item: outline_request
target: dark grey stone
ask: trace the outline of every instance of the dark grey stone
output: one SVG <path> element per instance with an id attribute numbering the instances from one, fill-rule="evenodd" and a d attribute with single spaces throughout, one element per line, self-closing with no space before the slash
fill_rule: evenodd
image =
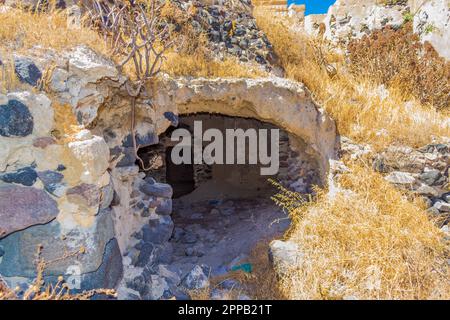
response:
<path id="1" fill-rule="evenodd" d="M 148 264 L 150 263 L 154 263 L 157 259 L 158 258 L 159 248 L 154 244 L 141 241 L 139 245 L 135 246 L 139 250 L 139 254 L 137 258 L 137 261 L 135 265 L 138 267 L 144 267 Z"/>
<path id="2" fill-rule="evenodd" d="M 107 243 L 114 238 L 114 228 L 110 212 L 105 210 L 100 213 L 96 223 L 88 233 L 86 229 L 73 229 L 64 233 L 61 229 L 58 221 L 54 220 L 44 225 L 34 225 L 22 231 L 13 233 L 1 240 L 0 244 L 4 249 L 5 253 L 0 264 L 0 274 L 6 277 L 19 277 L 34 278 L 36 274 L 35 260 L 38 244 L 42 245 L 42 256 L 46 261 L 50 261 L 61 258 L 65 251 L 73 252 L 82 247 L 86 247 L 86 252 L 48 265 L 45 272 L 47 276 L 56 276 L 65 275 L 69 266 L 78 265 L 81 269 L 81 274 L 93 273 L 101 267 L 102 261 L 106 260 L 105 248 Z M 111 251 L 117 252 L 112 243 Z M 30 210 L 35 209 L 29 204 Z"/>
<path id="3" fill-rule="evenodd" d="M 150 210 L 148 209 L 150 208 L 143 208 L 141 213 L 141 217 L 149 217 L 151 214 Z"/>
<path id="4" fill-rule="evenodd" d="M 170 199 L 163 199 L 159 201 L 159 205 L 156 208 L 156 214 L 161 215 L 170 215 L 172 212 L 172 200 Z"/>
<path id="5" fill-rule="evenodd" d="M 149 176 L 148 176 L 144 178 L 144 181 L 149 184 L 155 184 L 156 182 L 157 181 L 153 178 Z"/>
<path id="6" fill-rule="evenodd" d="M 21 184 L 25 186 L 32 186 L 36 181 L 38 176 L 34 168 L 30 167 L 25 167 L 16 171 L 3 174 L 0 175 L 0 180 L 1 180 L 7 183 L 12 183 Z"/>
<path id="7" fill-rule="evenodd" d="M 173 191 L 171 186 L 167 184 L 160 183 L 156 183 L 152 184 L 145 183 L 140 186 L 140 191 L 150 196 L 152 196 L 164 198 L 171 198 L 173 194 Z"/>
<path id="8" fill-rule="evenodd" d="M 60 183 L 64 177 L 64 175 L 60 173 L 55 171 L 48 170 L 46 171 L 38 172 L 37 174 L 39 178 L 43 183 L 45 188 L 49 193 L 53 194 L 56 189 L 60 186 Z"/>
<path id="9" fill-rule="evenodd" d="M 123 157 L 117 164 L 117 167 L 127 167 L 135 165 L 136 159 L 134 148 L 130 147 L 132 148 L 124 148 L 123 151 L 124 156 Z"/>
<path id="10" fill-rule="evenodd" d="M 170 238 L 172 234 L 174 225 L 172 219 L 168 216 L 161 216 L 157 217 L 151 217 L 148 224 L 144 226 L 142 230 L 143 232 L 143 238 L 144 242 L 148 243 L 161 244 L 167 242 Z"/>
<path id="11" fill-rule="evenodd" d="M 147 134 L 142 136 L 138 134 L 136 136 L 136 140 L 137 146 L 142 147 L 153 145 L 157 144 L 159 141 L 159 137 L 153 132 L 148 132 Z"/>
<path id="12" fill-rule="evenodd" d="M 34 63 L 31 59 L 19 57 L 14 58 L 15 70 L 16 74 L 21 82 L 26 83 L 33 86 L 37 86 L 38 83 L 42 76 L 42 74 L 38 67 Z"/>
<path id="13" fill-rule="evenodd" d="M 173 257 L 173 247 L 171 243 L 168 242 L 160 245 L 153 245 L 148 247 L 151 248 L 151 254 L 147 260 L 144 264 L 140 263 L 140 267 L 145 267 L 144 271 L 144 275 L 149 274 L 153 274 L 158 273 L 157 268 L 158 270 L 158 265 L 163 264 L 168 264 L 172 263 Z M 144 251 L 147 249 L 143 246 Z M 144 245 L 145 247 L 145 242 Z"/>
<path id="14" fill-rule="evenodd" d="M 138 134 L 136 134 L 136 146 L 140 146 L 142 147 L 156 144 L 160 141 L 159 140 L 158 136 L 153 132 L 148 132 L 147 134 L 142 136 Z M 122 146 L 125 148 L 134 148 L 133 144 L 132 135 L 130 134 L 126 136 L 122 142 Z"/>
<path id="15" fill-rule="evenodd" d="M 165 264 L 169 264 L 172 262 L 173 258 L 173 250 L 174 252 L 173 245 L 169 242 L 160 246 L 160 250 L 158 260 L 159 263 Z"/>
<path id="16" fill-rule="evenodd" d="M 225 21 L 223 25 L 223 27 L 224 31 L 229 32 L 232 28 L 232 21 L 228 20 L 229 21 Z"/>
<path id="17" fill-rule="evenodd" d="M 191 232 L 186 232 L 182 238 L 181 237 L 181 242 L 187 244 L 192 244 L 196 243 L 198 239 L 196 234 Z"/>
<path id="18" fill-rule="evenodd" d="M 132 289 L 138 292 L 142 295 L 144 295 L 148 292 L 147 291 L 146 281 L 143 275 L 139 275 L 132 280 L 128 282 L 127 281 L 127 286 Z"/>
<path id="19" fill-rule="evenodd" d="M 176 115 L 172 112 L 164 112 L 164 117 L 168 120 L 170 121 L 172 126 L 177 127 L 179 123 L 179 119 L 177 115 Z"/>
<path id="20" fill-rule="evenodd" d="M 115 288 L 122 277 L 123 273 L 123 267 L 121 253 L 116 238 L 113 238 L 106 244 L 103 256 L 102 262 L 99 268 L 93 272 L 82 275 L 81 290 L 89 290 L 102 288 L 103 289 L 110 289 Z"/>
<path id="21" fill-rule="evenodd" d="M 119 146 L 115 146 L 114 148 L 110 148 L 110 156 L 114 159 L 118 158 L 122 153 L 123 152 L 123 148 Z"/>
<path id="22" fill-rule="evenodd" d="M 449 149 L 447 145 L 443 144 L 429 144 L 431 145 L 427 145 L 419 149 L 420 152 L 429 153 L 438 152 L 442 154 L 447 154 L 449 151 Z"/>
<path id="23" fill-rule="evenodd" d="M 204 288 L 208 286 L 209 284 L 209 280 L 210 268 L 206 265 L 196 265 L 186 276 L 182 281 L 182 286 L 190 290 L 195 290 Z"/>
<path id="24" fill-rule="evenodd" d="M 421 180 L 426 184 L 431 186 L 436 184 L 441 177 L 441 174 L 439 170 L 431 170 L 426 172 L 425 172 L 420 175 L 420 180 Z"/>
<path id="25" fill-rule="evenodd" d="M 192 247 L 187 247 L 185 250 L 185 255 L 188 256 L 193 256 L 194 254 L 194 248 Z"/>
<path id="26" fill-rule="evenodd" d="M 262 56 L 258 55 L 257 54 L 255 58 L 256 62 L 258 62 L 260 64 L 267 64 L 267 62 Z"/>
<path id="27" fill-rule="evenodd" d="M 185 233 L 184 229 L 183 229 L 179 227 L 175 227 L 173 233 L 172 237 L 173 241 L 177 242 L 181 240 Z"/>
<path id="28" fill-rule="evenodd" d="M 136 205 L 136 206 L 138 209 L 142 209 L 146 206 L 145 205 L 142 201 L 139 201 Z"/>
<path id="29" fill-rule="evenodd" d="M 31 134 L 33 130 L 33 118 L 27 106 L 21 102 L 13 99 L 9 100 L 7 105 L 0 105 L 0 135 L 7 137 L 23 137 L 27 136 Z"/>
<path id="30" fill-rule="evenodd" d="M 242 28 L 237 28 L 234 33 L 234 35 L 240 37 L 240 36 L 244 36 L 246 34 L 246 30 Z"/>

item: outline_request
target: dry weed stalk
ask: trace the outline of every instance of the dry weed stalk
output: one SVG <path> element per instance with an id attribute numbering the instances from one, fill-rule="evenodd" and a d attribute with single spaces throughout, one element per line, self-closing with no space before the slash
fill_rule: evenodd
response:
<path id="1" fill-rule="evenodd" d="M 66 252 L 59 258 L 48 261 L 45 260 L 42 255 L 43 246 L 38 245 L 36 258 L 35 262 L 36 266 L 37 276 L 30 286 L 21 294 L 19 294 L 20 288 L 11 289 L 0 274 L 0 300 L 82 300 L 87 300 L 96 295 L 104 295 L 112 297 L 116 296 L 115 290 L 109 289 L 97 289 L 85 291 L 76 294 L 72 294 L 68 285 L 62 276 L 59 276 L 56 283 L 46 285 L 44 279 L 44 272 L 48 266 L 85 253 L 86 249 L 82 247 L 78 250 L 71 252 Z"/>
<path id="2" fill-rule="evenodd" d="M 106 2 L 98 0 L 91 0 L 86 7 L 88 14 L 93 25 L 103 36 L 111 51 L 111 55 L 118 57 L 117 67 L 121 73 L 124 68 L 131 61 L 133 65 L 134 77 L 126 82 L 126 89 L 131 98 L 131 133 L 135 155 L 144 170 L 150 170 L 151 166 L 147 168 L 138 154 L 139 145 L 137 145 L 135 127 L 136 100 L 148 82 L 155 78 L 160 71 L 165 58 L 164 54 L 173 44 L 173 40 L 169 36 L 169 30 L 167 24 L 162 27 L 161 11 L 166 3 L 155 0 L 133 0 L 129 1 L 117 0 Z"/>

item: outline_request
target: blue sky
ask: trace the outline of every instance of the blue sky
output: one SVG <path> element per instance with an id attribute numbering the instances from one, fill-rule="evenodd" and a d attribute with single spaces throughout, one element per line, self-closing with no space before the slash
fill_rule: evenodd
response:
<path id="1" fill-rule="evenodd" d="M 306 15 L 310 14 L 325 13 L 326 13 L 330 5 L 331 5 L 337 0 L 288 0 L 288 4 L 296 3 L 297 4 L 306 4 Z"/>

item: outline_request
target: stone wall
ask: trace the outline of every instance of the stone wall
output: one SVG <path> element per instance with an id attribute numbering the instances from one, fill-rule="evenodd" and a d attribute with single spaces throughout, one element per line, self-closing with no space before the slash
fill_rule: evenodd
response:
<path id="1" fill-rule="evenodd" d="M 125 79 L 118 74 L 113 63 L 85 47 L 77 47 L 67 52 L 60 53 L 37 48 L 14 57 L 17 77 L 24 83 L 19 91 L 0 94 L 0 273 L 10 284 L 24 286 L 32 280 L 35 274 L 33 261 L 39 244 L 43 244 L 43 257 L 50 260 L 81 250 L 83 254 L 72 255 L 47 268 L 46 276 L 49 281 L 62 275 L 72 283 L 75 289 L 117 287 L 120 280 L 120 291 L 128 297 L 160 298 L 145 291 L 150 287 L 166 281 L 157 267 L 171 259 L 171 250 L 168 240 L 172 233 L 173 224 L 170 215 L 172 208 L 172 187 L 144 175 L 136 164 L 130 127 L 130 99 L 124 86 Z M 136 140 L 140 147 L 157 145 L 159 135 L 177 122 L 178 115 L 206 112 L 242 117 L 248 117 L 271 123 L 287 131 L 294 140 L 304 142 L 304 150 L 318 165 L 318 179 L 323 182 L 328 168 L 328 160 L 336 155 L 336 132 L 334 123 L 312 100 L 308 92 L 302 85 L 279 78 L 261 79 L 173 79 L 164 76 L 137 99 Z M 130 283 L 134 287 L 144 275 L 148 278 L 139 292 L 130 288 Z M 42 74 L 49 72 L 44 87 L 37 87 Z"/>
<path id="2" fill-rule="evenodd" d="M 34 261 L 38 245 L 42 245 L 42 256 L 47 260 L 54 260 L 82 249 L 85 253 L 49 265 L 45 274 L 50 280 L 64 274 L 72 278 L 76 289 L 84 289 L 116 286 L 122 273 L 122 263 L 110 207 L 113 196 L 113 190 L 109 166 L 110 156 L 108 146 L 103 138 L 84 128 L 79 123 L 87 123 L 95 118 L 96 112 L 92 108 L 98 108 L 106 93 L 98 84 L 99 80 L 108 78 L 120 83 L 116 68 L 85 48 L 80 47 L 55 59 L 51 52 L 41 53 L 37 49 L 31 57 L 14 56 L 16 74 L 25 87 L 30 89 L 0 95 L 0 249 L 0 274 L 15 284 L 20 284 L 31 280 L 35 273 Z M 50 59 L 56 66 L 49 88 L 50 94 L 35 88 Z M 80 113 L 72 114 L 72 110 L 82 110 L 84 117 Z M 56 100 L 51 99 L 52 94 L 56 96 Z"/>
<path id="3" fill-rule="evenodd" d="M 422 197 L 430 215 L 441 226 L 450 223 L 450 194 L 449 190 L 450 182 L 449 178 L 450 148 L 450 143 L 448 139 L 445 139 L 439 143 L 433 143 L 417 148 L 413 148 L 406 146 L 392 145 L 381 151 L 375 152 L 367 145 L 361 144 L 357 144 L 345 137 L 341 137 L 341 149 L 340 153 L 342 157 L 349 157 L 353 159 L 363 159 L 367 163 L 371 163 L 374 170 L 384 175 L 386 180 L 395 186 L 400 189 L 409 191 L 418 196 Z"/>
<path id="4" fill-rule="evenodd" d="M 319 23 L 324 23 L 326 28 L 325 37 L 330 40 L 336 43 L 345 43 L 352 38 L 359 38 L 368 33 L 372 30 L 379 29 L 387 25 L 398 26 L 402 25 L 406 21 L 412 21 L 414 26 L 414 31 L 420 36 L 421 40 L 430 42 L 439 54 L 446 59 L 450 58 L 450 41 L 448 35 L 450 31 L 450 0 L 411 0 L 397 1 L 392 5 L 388 5 L 384 2 L 379 0 L 337 0 L 335 4 L 330 7 L 326 16 L 320 15 L 314 15 L 308 16 L 305 22 L 305 31 L 310 34 L 317 35 Z"/>
<path id="5" fill-rule="evenodd" d="M 295 18 L 297 23 L 303 23 L 305 16 L 305 10 L 306 8 L 304 4 L 300 5 L 294 4 L 288 5 L 288 0 L 253 0 L 252 3 L 254 7 L 261 8 L 281 17 L 288 17 Z"/>

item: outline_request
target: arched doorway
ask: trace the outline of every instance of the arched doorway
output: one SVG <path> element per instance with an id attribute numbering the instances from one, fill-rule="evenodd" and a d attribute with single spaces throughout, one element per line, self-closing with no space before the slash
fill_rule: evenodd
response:
<path id="1" fill-rule="evenodd" d="M 289 226 L 290 222 L 287 216 L 270 198 L 277 191 L 267 179 L 272 178 L 288 188 L 303 193 L 311 193 L 311 186 L 320 183 L 317 160 L 305 152 L 306 146 L 285 131 L 271 124 L 250 118 L 226 116 L 218 114 L 197 113 L 179 116 L 179 127 L 188 131 L 194 140 L 195 122 L 201 122 L 203 132 L 209 129 L 215 129 L 225 134 L 227 129 L 278 130 L 278 154 L 279 168 L 276 174 L 266 176 L 261 174 L 262 164 L 249 164 L 249 160 L 242 164 L 207 164 L 203 163 L 175 164 L 171 156 L 177 142 L 170 140 L 175 128 L 170 128 L 159 137 L 159 144 L 139 150 L 139 155 L 146 161 L 154 161 L 155 165 L 152 170 L 146 171 L 146 175 L 157 181 L 170 184 L 174 190 L 172 218 L 175 227 L 170 242 L 173 246 L 172 267 L 179 269 L 189 269 L 195 264 L 205 264 L 211 267 L 213 275 L 218 275 L 237 262 L 244 262 L 253 247 L 260 241 L 281 236 Z M 202 141 L 202 152 L 211 141 Z M 248 139 L 245 146 L 249 150 L 251 141 Z M 189 157 L 195 157 L 194 149 Z M 237 147 L 233 156 L 237 158 Z M 268 145 L 268 154 L 272 151 Z M 246 161 L 251 156 L 246 154 Z"/>

